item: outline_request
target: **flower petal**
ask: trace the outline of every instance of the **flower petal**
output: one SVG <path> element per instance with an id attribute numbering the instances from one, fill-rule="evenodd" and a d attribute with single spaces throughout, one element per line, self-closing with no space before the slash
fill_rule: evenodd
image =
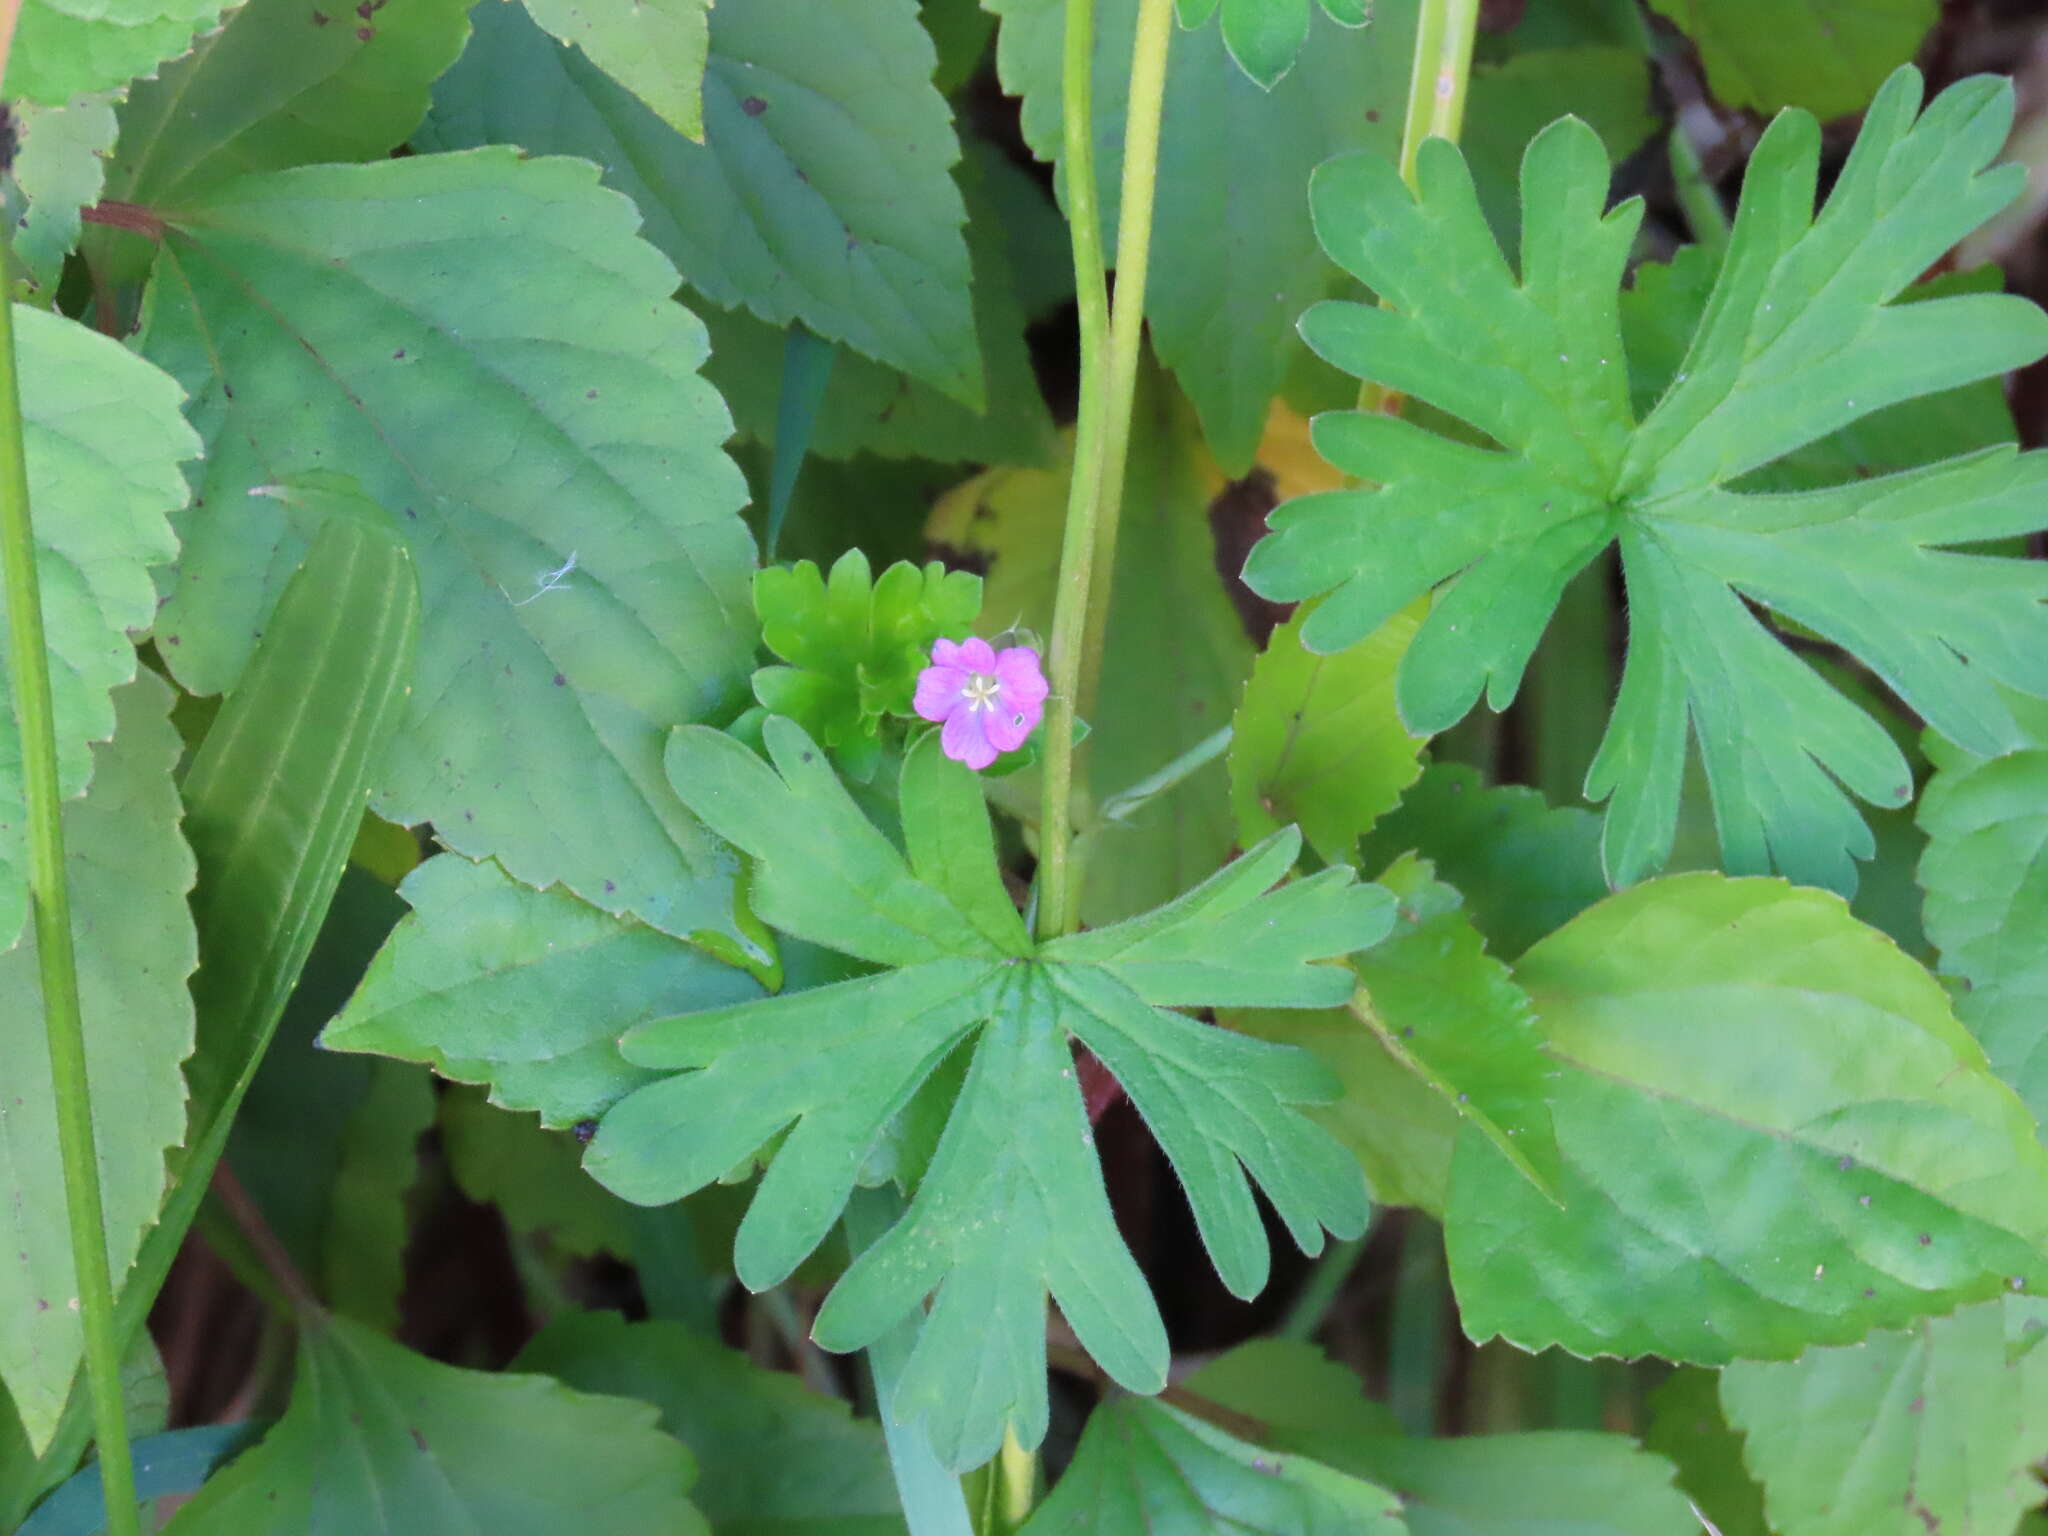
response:
<path id="1" fill-rule="evenodd" d="M 995 657 L 993 669 L 1001 685 L 1000 696 L 1005 707 L 1014 710 L 1034 708 L 1042 705 L 1049 693 L 1049 684 L 1043 673 L 1038 652 L 1031 647 L 1011 647 L 1004 650 Z"/>
<path id="2" fill-rule="evenodd" d="M 998 754 L 998 749 L 989 740 L 983 729 L 986 712 L 964 707 L 956 710 L 946 718 L 941 734 L 941 745 L 945 755 L 977 771 L 991 764 Z"/>
<path id="3" fill-rule="evenodd" d="M 948 639 L 940 638 L 934 641 L 931 654 L 931 661 L 934 666 L 949 667 L 957 667 L 961 665 L 960 653 L 962 646 Z"/>
<path id="4" fill-rule="evenodd" d="M 958 647 L 959 663 L 976 672 L 992 673 L 996 666 L 996 656 L 987 641 L 979 637 L 972 637 Z"/>
<path id="5" fill-rule="evenodd" d="M 913 710 L 925 720 L 938 721 L 947 719 L 954 711 L 963 707 L 963 695 L 969 673 L 957 665 L 935 664 L 924 669 L 919 676 L 913 701 Z"/>
<path id="6" fill-rule="evenodd" d="M 981 712 L 982 730 L 986 737 L 995 747 L 1004 752 L 1014 751 L 1022 746 L 1033 730 L 1042 711 L 1035 706 L 1028 712 L 999 709 Z"/>

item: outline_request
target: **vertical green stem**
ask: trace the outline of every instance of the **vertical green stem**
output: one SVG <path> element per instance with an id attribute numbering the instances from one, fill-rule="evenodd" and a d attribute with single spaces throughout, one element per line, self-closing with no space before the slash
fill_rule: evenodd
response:
<path id="1" fill-rule="evenodd" d="M 1296 1299 L 1275 1331 L 1275 1336 L 1282 1339 L 1306 1342 L 1314 1338 L 1363 1255 L 1371 1235 L 1369 1231 L 1354 1239 L 1334 1242 L 1311 1270 Z"/>
<path id="2" fill-rule="evenodd" d="M 1418 22 L 1399 166 L 1404 181 L 1414 189 L 1416 164 L 1422 142 L 1432 136 L 1454 141 L 1460 136 L 1475 36 L 1479 0 L 1424 0 Z"/>
<path id="3" fill-rule="evenodd" d="M 0 294 L 0 552 L 9 622 L 11 677 L 25 788 L 30 891 L 70 1234 L 109 1532 L 114 1536 L 135 1536 L 138 1526 L 132 1461 L 123 1413 L 113 1301 L 65 874 L 53 712 L 24 453 L 12 307 Z"/>
<path id="4" fill-rule="evenodd" d="M 1099 667 L 1139 358 L 1168 47 L 1172 28 L 1172 0 L 1140 0 L 1127 111 L 1119 222 L 1117 298 L 1113 323 L 1109 318 L 1092 149 L 1093 0 L 1067 0 L 1063 77 L 1065 182 L 1080 315 L 1081 381 L 1079 417 L 1051 639 L 1051 686 L 1041 821 L 1038 930 L 1045 937 L 1072 930 L 1079 905 L 1072 884 L 1073 727 L 1086 669 Z"/>

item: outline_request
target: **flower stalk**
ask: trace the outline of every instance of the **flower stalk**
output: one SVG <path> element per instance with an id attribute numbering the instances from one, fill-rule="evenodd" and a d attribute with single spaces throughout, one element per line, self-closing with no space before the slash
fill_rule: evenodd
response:
<path id="1" fill-rule="evenodd" d="M 120 1362 L 66 879 L 53 707 L 24 450 L 11 301 L 0 293 L 0 554 L 8 615 L 12 696 L 24 780 L 29 887 L 70 1238 L 109 1536 L 134 1536 L 138 1529 L 134 1476 L 120 1389 Z M 0 270 L 7 270 L 9 253 L 0 237 Z M 12 35 L 11 14 L 0 27 L 0 38 Z"/>
<path id="2" fill-rule="evenodd" d="M 1141 343 L 1168 52 L 1173 24 L 1173 0 L 1141 0 L 1133 43 L 1120 202 L 1115 312 L 1109 313 L 1093 162 L 1092 94 L 1093 0 L 1067 0 L 1063 77 L 1065 186 L 1080 315 L 1081 385 L 1073 465 L 1050 644 L 1051 694 L 1043 781 L 1037 926 L 1041 938 L 1071 932 L 1079 920 L 1072 830 L 1075 714 L 1081 699 L 1092 689 L 1104 640 Z"/>

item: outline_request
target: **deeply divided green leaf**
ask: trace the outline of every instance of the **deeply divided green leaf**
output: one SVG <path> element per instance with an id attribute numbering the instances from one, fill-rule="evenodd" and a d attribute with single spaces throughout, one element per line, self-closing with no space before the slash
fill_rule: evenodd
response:
<path id="1" fill-rule="evenodd" d="M 1541 133 L 1524 156 L 1520 275 L 1493 244 L 1460 154 L 1443 140 L 1424 144 L 1414 195 L 1383 160 L 1354 156 L 1319 171 L 1313 193 L 1321 239 L 1387 305 L 1324 304 L 1304 318 L 1304 335 L 1330 362 L 1457 416 L 1492 441 L 1482 448 L 1393 417 L 1350 413 L 1319 422 L 1318 449 L 1371 487 L 1301 498 L 1282 507 L 1247 566 L 1247 581 L 1273 599 L 1329 594 L 1303 632 L 1312 649 L 1343 650 L 1425 590 L 1441 589 L 1402 666 L 1398 702 L 1411 728 L 1440 731 L 1486 694 L 1496 709 L 1509 702 L 1565 582 L 1618 539 L 1629 588 L 1631 632 L 1621 692 L 1587 785 L 1611 801 L 1603 847 L 1609 878 L 1624 884 L 1659 867 L 1671 845 L 1689 733 L 1701 744 L 1730 871 L 1770 870 L 1846 890 L 1874 843 L 1844 791 L 1890 806 L 1911 794 L 1905 762 L 1885 731 L 1785 647 L 1752 603 L 1847 648 L 1947 736 L 1987 754 L 2018 745 L 2017 728 L 1995 685 L 2048 695 L 2048 578 L 2032 565 L 1948 550 L 2040 527 L 2048 458 L 1999 450 L 1802 494 L 1740 493 L 1730 483 L 1885 406 L 2012 369 L 2048 351 L 2048 319 L 2027 302 L 1989 293 L 1893 303 L 1926 267 L 2015 194 L 2017 171 L 1987 171 L 2011 120 L 2010 88 L 1985 78 L 1958 83 L 1919 114 L 1918 75 L 1901 69 L 1879 95 L 1821 214 L 1812 214 L 1820 135 L 1810 116 L 1784 113 L 1759 143 L 1721 273 L 1673 384 L 1640 423 L 1632 412 L 1615 295 L 1641 209 L 1633 202 L 1605 212 L 1608 160 L 1592 130 L 1568 118 Z"/>
<path id="2" fill-rule="evenodd" d="M 602 1182 L 639 1203 L 664 1203 L 712 1181 L 786 1130 L 737 1237 L 736 1269 L 755 1288 L 778 1283 L 826 1236 L 883 1132 L 943 1060 L 971 1040 L 971 1062 L 929 1166 L 904 1217 L 861 1255 L 827 1300 L 814 1333 L 830 1349 L 862 1348 L 935 1299 L 889 1410 L 899 1421 L 920 1422 L 949 1465 L 972 1466 L 994 1453 L 1007 1426 L 1034 1445 L 1047 1428 L 1043 1312 L 1048 1292 L 1103 1368 L 1135 1391 L 1163 1384 L 1167 1341 L 1141 1275 L 1114 1228 L 1072 1057 L 1078 1041 L 1114 1072 L 1174 1164 L 1221 1277 L 1241 1296 L 1264 1285 L 1269 1255 L 1248 1172 L 1301 1247 L 1362 1228 L 1366 1208 L 1356 1164 L 1297 1109 L 1330 1098 L 1335 1086 L 1312 1058 L 1196 1022 L 1170 1008 L 1222 1002 L 1287 1007 L 1330 1006 L 1350 993 L 1349 971 L 1317 962 L 1362 948 L 1386 934 L 1392 902 L 1343 870 L 1269 890 L 1292 863 L 1299 837 L 1281 833 L 1160 912 L 1034 948 L 1002 889 L 977 781 L 926 737 L 909 755 L 902 786 L 909 859 L 867 821 L 810 739 L 789 720 L 771 716 L 764 732 L 773 767 L 730 738 L 699 726 L 679 730 L 670 746 L 670 774 L 699 816 L 754 860 L 753 903 L 764 919 L 788 933 L 894 969 L 781 997 L 647 1023 L 624 1038 L 628 1061 L 676 1073 L 630 1094 L 606 1114 L 585 1163 Z"/>

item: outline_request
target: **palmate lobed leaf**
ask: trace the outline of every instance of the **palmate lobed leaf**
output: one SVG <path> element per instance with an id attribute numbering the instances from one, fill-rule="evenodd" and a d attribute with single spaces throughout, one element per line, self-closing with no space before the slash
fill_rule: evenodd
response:
<path id="1" fill-rule="evenodd" d="M 1318 962 L 1374 944 L 1392 924 L 1392 900 L 1341 869 L 1273 890 L 1300 846 L 1293 829 L 1276 834 L 1176 902 L 1123 923 L 1035 946 L 1001 884 L 979 783 L 926 737 L 908 754 L 902 783 L 907 857 L 865 819 L 816 746 L 792 721 L 771 716 L 764 730 L 773 768 L 726 735 L 686 726 L 671 739 L 668 768 L 679 792 L 712 829 L 756 860 L 751 896 L 762 919 L 789 934 L 894 969 L 794 994 L 643 1024 L 621 1042 L 627 1061 L 675 1073 L 629 1095 L 607 1113 L 585 1159 L 592 1174 L 629 1200 L 663 1204 L 713 1180 L 787 1130 L 736 1238 L 736 1270 L 754 1288 L 779 1283 L 830 1231 L 880 1135 L 940 1062 L 972 1040 L 966 1076 L 932 1161 L 904 1217 L 858 1258 L 820 1312 L 815 1336 L 830 1349 L 862 1348 L 937 1296 L 889 1411 L 901 1421 L 923 1420 L 941 1458 L 964 1467 L 993 1454 L 1007 1425 L 1031 1445 L 1046 1431 L 1044 1303 L 1049 1292 L 1104 1369 L 1135 1391 L 1163 1386 L 1168 1346 L 1156 1311 L 1111 1215 L 1075 1070 L 1071 1043 L 1082 1042 L 1118 1076 L 1187 1187 L 1203 1239 L 1227 1286 L 1246 1297 L 1265 1284 L 1269 1254 L 1248 1171 L 1301 1247 L 1316 1252 L 1323 1232 L 1362 1231 L 1367 1203 L 1356 1163 L 1297 1110 L 1335 1096 L 1328 1073 L 1304 1053 L 1239 1036 L 1168 1010 L 1203 1003 L 1326 1008 L 1350 995 L 1350 971 Z"/>
<path id="2" fill-rule="evenodd" d="M 1605 209 L 1608 161 L 1591 129 L 1565 118 L 1537 137 L 1522 162 L 1524 221 L 1519 279 L 1488 234 L 1461 156 L 1442 140 L 1424 144 L 1417 198 L 1385 163 L 1360 156 L 1326 165 L 1313 184 L 1318 230 L 1328 250 L 1385 299 L 1386 309 L 1330 302 L 1308 312 L 1303 334 L 1331 362 L 1461 417 L 1499 445 L 1482 449 L 1384 415 L 1340 414 L 1318 421 L 1318 450 L 1372 486 L 1299 499 L 1280 508 L 1245 571 L 1255 590 L 1281 600 L 1329 594 L 1303 632 L 1311 649 L 1343 650 L 1423 591 L 1443 585 L 1401 669 L 1398 704 L 1412 729 L 1441 731 L 1486 693 L 1495 709 L 1508 703 L 1565 583 L 1618 538 L 1630 589 L 1632 630 L 1621 693 L 1586 787 L 1612 800 L 1602 849 L 1609 879 L 1622 885 L 1658 868 L 1671 846 L 1689 729 L 1701 742 L 1729 869 L 1849 888 L 1874 842 L 1842 789 L 1887 806 L 1909 798 L 1911 775 L 1891 738 L 1783 646 L 1748 605 L 1770 608 L 1852 651 L 1945 735 L 1990 755 L 2018 744 L 2018 731 L 1994 684 L 2048 695 L 2048 571 L 1949 549 L 2039 528 L 2048 459 L 2002 449 L 1799 495 L 1740 494 L 1729 483 L 1878 409 L 2014 368 L 2048 351 L 2048 317 L 2021 300 L 1983 294 L 1892 304 L 1924 268 L 2017 191 L 2017 168 L 1985 172 L 2011 120 L 2011 88 L 1986 78 L 1960 82 L 1918 115 L 1919 76 L 1903 68 L 1882 89 L 1822 214 L 1812 215 L 1820 136 L 1807 114 L 1783 113 L 1760 142 L 1714 293 L 1670 388 L 1640 424 L 1632 414 L 1615 296 L 1640 206 Z"/>

